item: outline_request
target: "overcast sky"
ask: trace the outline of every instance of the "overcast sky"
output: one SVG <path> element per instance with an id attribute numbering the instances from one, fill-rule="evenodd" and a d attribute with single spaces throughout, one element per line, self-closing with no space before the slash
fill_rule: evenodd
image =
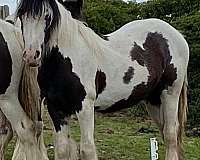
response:
<path id="1" fill-rule="evenodd" d="M 0 5 L 7 5 L 5 4 L 9 5 L 10 13 L 13 13 L 15 10 L 17 3 L 16 5 L 16 0 L 0 0 Z"/>
<path id="2" fill-rule="evenodd" d="M 10 14 L 14 13 L 14 12 L 16 8 L 16 4 L 17 6 L 16 0 L 0 0 L 0 5 L 5 5 L 5 4 L 9 5 L 10 13 Z M 145 0 L 135 0 L 138 2 L 143 2 L 147 0 Z M 123 1 L 127 1 L 129 0 L 125 0 Z"/>

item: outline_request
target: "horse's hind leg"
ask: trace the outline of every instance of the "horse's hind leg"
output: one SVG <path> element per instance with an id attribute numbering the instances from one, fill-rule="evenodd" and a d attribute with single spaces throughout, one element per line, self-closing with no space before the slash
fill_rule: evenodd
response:
<path id="1" fill-rule="evenodd" d="M 167 92 L 169 91 L 163 91 L 161 98 L 163 108 L 164 120 L 164 129 L 163 127 L 164 140 L 166 144 L 166 155 L 165 159 L 168 160 L 179 160 L 178 155 L 177 148 L 178 140 L 177 142 L 178 132 L 179 123 L 178 120 L 178 101 L 179 97 L 174 95 L 171 95 Z"/>
<path id="2" fill-rule="evenodd" d="M 187 101 L 186 88 L 186 82 L 181 83 L 181 82 L 174 84 L 173 87 L 168 88 L 168 90 L 164 90 L 162 93 L 161 98 L 161 105 L 163 109 L 163 115 L 164 125 L 163 132 L 164 136 L 164 140 L 166 144 L 166 155 L 165 159 L 168 160 L 181 160 L 183 159 L 182 152 L 182 134 L 184 129 L 184 125 L 186 118 Z"/>
<path id="3" fill-rule="evenodd" d="M 160 105 L 152 105 L 149 103 L 147 103 L 146 106 L 146 108 L 150 116 L 154 122 L 155 122 L 159 129 L 162 136 L 162 138 L 164 138 L 163 131 L 163 113 L 162 109 Z"/>
<path id="4" fill-rule="evenodd" d="M 13 133 L 11 125 L 7 118 L 5 116 L 0 109 L 0 160 L 4 160 L 4 158 L 5 150 L 8 144 L 12 138 L 13 137 Z"/>

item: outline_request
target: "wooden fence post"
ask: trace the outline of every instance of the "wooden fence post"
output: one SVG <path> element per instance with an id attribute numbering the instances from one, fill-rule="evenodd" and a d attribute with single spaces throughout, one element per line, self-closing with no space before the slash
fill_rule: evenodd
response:
<path id="1" fill-rule="evenodd" d="M 8 5 L 3 5 L 5 6 L 0 6 L 0 17 L 1 19 L 5 19 L 9 14 L 9 9 Z"/>

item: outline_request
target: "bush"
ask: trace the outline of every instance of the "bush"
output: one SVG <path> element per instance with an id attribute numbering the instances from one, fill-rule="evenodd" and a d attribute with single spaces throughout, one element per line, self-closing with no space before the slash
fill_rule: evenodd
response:
<path id="1" fill-rule="evenodd" d="M 200 17 L 200 13 L 198 12 L 193 15 L 187 16 L 183 16 L 178 18 L 172 23 L 176 28 L 180 30 L 185 37 L 190 47 L 190 59 L 188 69 L 188 74 L 189 92 L 188 98 L 189 102 L 189 106 L 188 123 L 193 127 L 199 127 L 200 125 L 198 120 L 200 120 L 200 85 L 199 81 L 200 77 L 200 26 L 200 20 L 199 22 Z"/>
<path id="2" fill-rule="evenodd" d="M 144 118 L 148 117 L 148 114 L 144 104 L 141 103 L 141 104 L 136 105 L 128 109 L 128 112 L 131 116 L 136 117 L 140 117 Z"/>
<path id="3" fill-rule="evenodd" d="M 110 33 L 114 31 L 122 26 L 127 23 L 135 19 L 137 19 L 137 17 L 139 13 L 139 9 L 137 4 L 136 3 L 132 3 L 128 4 L 124 2 L 119 0 L 120 1 L 98 0 L 88 0 L 88 2 L 86 4 L 86 11 L 85 9 L 86 20 L 89 25 L 96 33 L 101 34 L 105 34 Z"/>

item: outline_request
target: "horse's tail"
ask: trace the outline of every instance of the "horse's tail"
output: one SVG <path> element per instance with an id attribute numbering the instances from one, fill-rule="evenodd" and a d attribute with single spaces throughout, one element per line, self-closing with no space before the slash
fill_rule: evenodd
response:
<path id="1" fill-rule="evenodd" d="M 178 147 L 179 159 L 182 160 L 183 158 L 183 140 L 184 130 L 185 124 L 187 120 L 187 111 L 188 107 L 187 102 L 187 87 L 188 83 L 187 82 L 187 75 L 186 75 L 184 80 L 181 92 L 179 99 L 179 103 L 178 118 L 179 123 L 178 136 Z"/>

